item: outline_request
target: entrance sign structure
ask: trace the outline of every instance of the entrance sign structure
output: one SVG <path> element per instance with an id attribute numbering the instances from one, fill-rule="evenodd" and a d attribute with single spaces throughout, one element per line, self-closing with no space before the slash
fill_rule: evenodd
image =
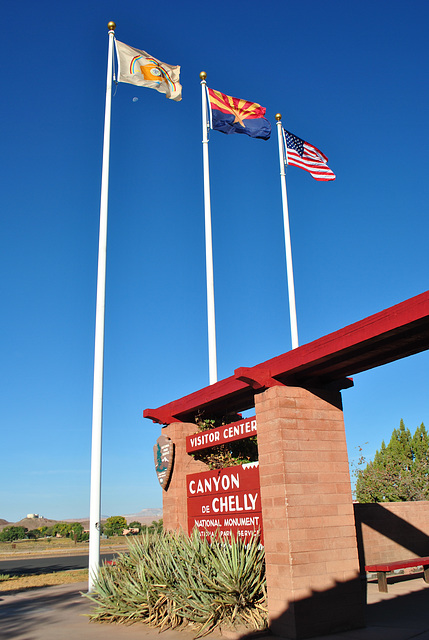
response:
<path id="1" fill-rule="evenodd" d="M 263 523 L 270 628 L 275 634 L 294 639 L 306 638 L 364 625 L 361 586 L 342 405 L 341 390 L 353 386 L 350 375 L 429 349 L 429 291 L 254 367 L 236 369 L 233 376 L 156 409 L 146 409 L 143 416 L 164 425 L 163 433 L 175 443 L 175 460 L 168 490 L 163 493 L 164 527 L 187 530 L 187 475 L 207 472 L 207 466 L 186 453 L 186 436 L 196 435 L 195 417 L 203 413 L 208 419 L 255 407 L 258 441 L 261 510 Z"/>
<path id="2" fill-rule="evenodd" d="M 259 463 L 255 462 L 236 466 L 187 475 L 187 495 L 188 531 L 189 535 L 196 527 L 202 537 L 212 538 L 218 536 L 228 538 L 232 535 L 239 538 L 248 539 L 254 534 L 260 534 L 263 543 L 263 535 L 259 471 Z"/>
<path id="3" fill-rule="evenodd" d="M 218 535 L 227 538 L 233 535 L 237 538 L 249 539 L 253 534 L 259 534 L 263 542 L 262 517 L 260 495 L 259 462 L 249 462 L 249 463 L 188 475 L 186 479 L 187 493 L 188 534 L 196 527 L 202 537 L 212 538 Z M 188 454 L 256 436 L 257 432 L 256 417 L 251 417 L 239 421 L 191 435 L 186 437 L 186 450 Z"/>

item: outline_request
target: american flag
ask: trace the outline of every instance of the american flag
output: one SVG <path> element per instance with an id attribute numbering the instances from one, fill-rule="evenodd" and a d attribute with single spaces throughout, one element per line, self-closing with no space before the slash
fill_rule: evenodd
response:
<path id="1" fill-rule="evenodd" d="M 307 171 L 318 181 L 328 181 L 335 180 L 336 176 L 327 165 L 328 159 L 323 153 L 314 146 L 306 142 L 295 135 L 283 129 L 286 152 L 286 156 L 285 163 L 299 167 Z"/>

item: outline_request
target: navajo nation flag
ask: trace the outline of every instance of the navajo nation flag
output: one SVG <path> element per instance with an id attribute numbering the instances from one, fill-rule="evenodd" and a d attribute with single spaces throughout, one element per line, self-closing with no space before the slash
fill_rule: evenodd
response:
<path id="1" fill-rule="evenodd" d="M 180 73 L 180 66 L 164 63 L 144 51 L 133 48 L 115 39 L 118 62 L 118 81 L 154 89 L 161 93 L 165 94 L 167 98 L 177 101 L 180 101 L 182 97 L 182 87 L 179 81 Z"/>
<path id="2" fill-rule="evenodd" d="M 327 166 L 328 158 L 319 150 L 314 146 L 308 143 L 288 131 L 283 130 L 287 157 L 286 164 L 288 164 L 299 167 L 309 172 L 313 178 L 319 181 L 328 181 L 335 180 L 336 177 L 332 170 Z"/>
<path id="3" fill-rule="evenodd" d="M 208 93 L 211 116 L 211 128 L 222 132 L 226 134 L 239 133 L 244 133 L 254 138 L 269 139 L 271 132 L 271 126 L 268 120 L 264 117 L 266 109 L 258 104 L 244 100 L 225 95 L 219 91 L 208 88 Z"/>

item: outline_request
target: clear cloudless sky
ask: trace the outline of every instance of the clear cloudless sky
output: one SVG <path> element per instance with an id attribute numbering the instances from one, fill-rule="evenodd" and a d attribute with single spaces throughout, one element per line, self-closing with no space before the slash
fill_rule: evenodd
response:
<path id="1" fill-rule="evenodd" d="M 101 170 L 109 19 L 117 22 L 116 38 L 171 64 L 180 64 L 184 98 L 179 104 L 152 90 L 121 83 L 113 92 L 107 266 L 102 503 L 102 515 L 130 514 L 144 508 L 162 506 L 162 492 L 155 475 L 152 448 L 162 428 L 141 416 L 144 409 L 157 407 L 208 385 L 200 72 L 206 70 L 208 87 L 265 105 L 274 132 L 269 142 L 212 131 L 209 144 L 211 183 L 216 317 L 219 380 L 231 375 L 236 367 L 254 365 L 291 349 L 275 113 L 282 112 L 284 127 L 323 150 L 338 178 L 333 183 L 316 182 L 307 172 L 290 166 L 287 179 L 299 338 L 302 345 L 427 290 L 429 272 L 428 157 L 429 73 L 427 41 L 429 4 L 422 1 L 268 0 L 264 2 L 147 2 L 80 0 L 68 5 L 50 0 L 6 2 L 2 11 L 0 270 L 1 408 L 0 517 L 15 522 L 31 511 L 56 519 L 88 516 L 95 314 Z M 350 461 L 357 458 L 360 445 L 369 458 L 403 418 L 412 433 L 422 421 L 429 427 L 428 356 L 427 352 L 354 376 L 355 387 L 342 393 Z"/>

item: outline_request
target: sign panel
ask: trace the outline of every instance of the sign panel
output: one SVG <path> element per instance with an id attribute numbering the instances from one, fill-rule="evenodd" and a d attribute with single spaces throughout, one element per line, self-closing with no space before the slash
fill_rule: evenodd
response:
<path id="1" fill-rule="evenodd" d="M 186 449 L 187 453 L 192 453 L 196 451 L 204 449 L 257 435 L 257 428 L 256 417 L 254 416 L 234 423 L 208 430 L 195 434 L 186 437 Z"/>
<path id="2" fill-rule="evenodd" d="M 196 474 L 189 474 L 187 478 L 188 532 L 191 533 L 195 526 L 199 530 L 201 537 L 212 537 L 217 535 L 228 538 L 233 534 L 239 538 L 249 537 L 253 534 L 260 532 L 262 542 L 262 515 L 260 493 L 259 470 L 259 463 L 255 462 Z"/>
<path id="3" fill-rule="evenodd" d="M 156 472 L 159 482 L 163 489 L 166 489 L 171 475 L 174 455 L 174 445 L 170 438 L 162 434 L 157 440 L 153 448 L 155 467 Z"/>

